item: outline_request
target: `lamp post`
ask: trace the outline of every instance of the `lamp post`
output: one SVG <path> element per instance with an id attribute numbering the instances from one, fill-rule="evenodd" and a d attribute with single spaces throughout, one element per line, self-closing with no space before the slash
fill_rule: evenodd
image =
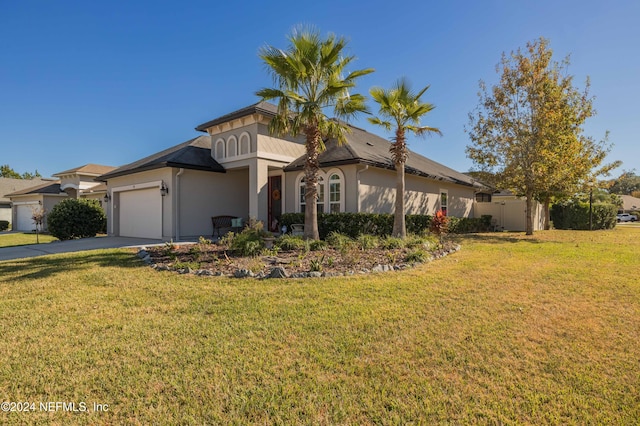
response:
<path id="1" fill-rule="evenodd" d="M 592 209 L 593 197 L 593 188 L 590 184 L 590 188 L 589 207 L 589 230 L 592 231 L 593 229 L 593 213 Z"/>

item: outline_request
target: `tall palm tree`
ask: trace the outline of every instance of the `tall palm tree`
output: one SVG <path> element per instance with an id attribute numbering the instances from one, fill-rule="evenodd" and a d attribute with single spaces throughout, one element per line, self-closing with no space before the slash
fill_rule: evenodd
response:
<path id="1" fill-rule="evenodd" d="M 319 239 L 317 219 L 317 189 L 319 165 L 318 157 L 321 151 L 325 149 L 324 142 L 327 138 L 334 138 L 340 143 L 345 142 L 349 127 L 344 123 L 360 112 L 366 112 L 365 97 L 359 94 L 349 94 L 349 89 L 354 87 L 356 78 L 372 72 L 373 68 L 354 71 L 343 77 L 346 68 L 356 57 L 344 55 L 343 51 L 347 44 L 347 39 L 330 34 L 324 40 L 316 30 L 307 28 L 294 31 L 288 36 L 289 46 L 286 51 L 269 45 L 262 47 L 259 54 L 273 78 L 276 87 L 260 89 L 256 94 L 264 100 L 278 99 L 278 114 L 271 120 L 269 129 L 271 133 L 281 135 L 289 134 L 293 135 L 304 134 L 306 139 L 305 186 L 305 221 L 304 238 Z M 324 113 L 331 109 L 336 119 L 331 119 Z"/>
<path id="2" fill-rule="evenodd" d="M 428 90 L 429 85 L 416 93 L 412 92 L 410 85 L 406 79 L 402 78 L 390 89 L 385 89 L 377 87 L 370 89 L 371 96 L 379 105 L 379 112 L 378 117 L 370 117 L 369 122 L 381 126 L 388 131 L 395 130 L 395 136 L 391 138 L 392 143 L 389 150 L 397 173 L 396 178 L 396 193 L 393 232 L 393 236 L 405 238 L 406 234 L 404 197 L 405 179 L 404 174 L 406 161 L 408 157 L 408 150 L 406 144 L 406 133 L 411 132 L 419 136 L 433 133 L 442 134 L 438 128 L 425 126 L 420 126 L 420 119 L 429 112 L 434 109 L 434 105 L 420 100 L 421 96 Z"/>

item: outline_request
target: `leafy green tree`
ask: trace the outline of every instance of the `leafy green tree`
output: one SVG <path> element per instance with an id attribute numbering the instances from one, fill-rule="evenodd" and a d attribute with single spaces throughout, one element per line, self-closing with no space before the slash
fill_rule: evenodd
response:
<path id="1" fill-rule="evenodd" d="M 622 195 L 633 195 L 634 192 L 640 191 L 640 176 L 636 175 L 634 171 L 623 171 L 619 177 L 615 179 L 610 182 L 609 192 Z"/>
<path id="2" fill-rule="evenodd" d="M 369 122 L 382 127 L 389 131 L 394 130 L 394 136 L 389 150 L 396 170 L 396 193 L 394 209 L 394 215 L 393 236 L 405 238 L 406 234 L 404 194 L 405 182 L 405 165 L 409 152 L 406 142 L 406 133 L 409 132 L 421 136 L 431 133 L 442 134 L 438 128 L 420 125 L 421 118 L 434 109 L 434 105 L 427 102 L 422 102 L 420 98 L 429 89 L 429 85 L 417 92 L 412 91 L 409 82 L 405 79 L 399 79 L 391 89 L 384 89 L 376 86 L 370 90 L 371 96 L 379 106 L 378 116 L 369 118 Z"/>
<path id="3" fill-rule="evenodd" d="M 36 169 L 35 173 L 26 172 L 21 175 L 8 165 L 2 165 L 0 168 L 0 177 L 10 178 L 17 179 L 32 179 L 42 177 Z"/>
<path id="4" fill-rule="evenodd" d="M 17 179 L 22 179 L 21 175 L 14 170 L 8 165 L 3 165 L 1 166 L 0 167 L 0 177 L 10 178 Z"/>
<path id="5" fill-rule="evenodd" d="M 489 90 L 484 82 L 480 81 L 479 105 L 475 111 L 469 114 L 469 125 L 466 130 L 473 144 L 467 147 L 467 154 L 482 170 L 495 172 L 498 185 L 526 198 L 526 235 L 533 235 L 533 203 L 535 199 L 542 201 L 548 212 L 548 205 L 555 198 L 565 198 L 583 190 L 585 186 L 594 182 L 596 176 L 603 174 L 620 163 L 602 164 L 610 148 L 606 139 L 597 142 L 584 134 L 583 125 L 587 118 L 594 116 L 593 99 L 589 94 L 589 79 L 583 92 L 573 87 L 573 77 L 567 74 L 568 58 L 559 63 L 552 60 L 552 52 L 547 39 L 542 38 L 527 44 L 524 52 L 519 49 L 509 55 L 503 54 L 497 70 L 500 74 L 500 81 Z"/>
<path id="6" fill-rule="evenodd" d="M 319 165 L 318 156 L 325 147 L 323 141 L 327 138 L 334 138 L 340 143 L 344 142 L 349 129 L 345 122 L 352 118 L 358 113 L 367 111 L 364 96 L 349 93 L 358 77 L 371 73 L 373 69 L 356 70 L 344 76 L 347 68 L 356 57 L 344 53 L 347 39 L 330 34 L 323 39 L 317 30 L 304 28 L 293 32 L 288 37 L 289 45 L 286 50 L 267 45 L 260 49 L 259 55 L 266 65 L 274 80 L 275 88 L 262 88 L 255 93 L 264 100 L 278 100 L 278 113 L 272 120 L 269 127 L 271 133 L 281 135 L 293 135 L 304 134 L 306 151 L 305 174 L 305 220 L 304 237 L 311 239 L 319 239 L 317 219 L 317 189 Z M 332 110 L 335 119 L 331 119 L 325 114 L 326 110 Z"/>

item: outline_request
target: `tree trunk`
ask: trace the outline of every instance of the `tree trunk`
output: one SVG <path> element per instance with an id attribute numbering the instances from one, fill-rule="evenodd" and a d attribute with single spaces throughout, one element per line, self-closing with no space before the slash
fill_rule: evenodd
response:
<path id="1" fill-rule="evenodd" d="M 526 235 L 533 235 L 534 214 L 533 203 L 534 199 L 533 195 L 533 191 L 527 189 L 526 198 Z"/>
<path id="2" fill-rule="evenodd" d="M 392 235 L 395 237 L 406 238 L 405 211 L 404 200 L 405 184 L 404 163 L 395 163 L 396 173 L 396 188 L 394 212 L 394 221 Z"/>
<path id="3" fill-rule="evenodd" d="M 550 205 L 551 201 L 550 197 L 546 197 L 544 200 L 544 216 L 545 214 L 544 221 L 544 230 L 549 230 L 550 228 Z"/>
<path id="4" fill-rule="evenodd" d="M 317 188 L 319 164 L 318 159 L 321 136 L 317 125 L 310 125 L 305 128 L 306 142 L 306 151 L 307 157 L 305 163 L 305 210 L 304 239 L 318 240 L 319 236 L 317 216 L 317 198 L 318 188 Z"/>
<path id="5" fill-rule="evenodd" d="M 408 153 L 406 148 L 405 131 L 404 127 L 398 127 L 396 130 L 395 142 L 391 144 L 390 151 L 396 171 L 396 193 L 394 209 L 394 222 L 392 234 L 394 237 L 406 238 L 405 213 L 404 199 L 405 185 L 405 165 Z"/>

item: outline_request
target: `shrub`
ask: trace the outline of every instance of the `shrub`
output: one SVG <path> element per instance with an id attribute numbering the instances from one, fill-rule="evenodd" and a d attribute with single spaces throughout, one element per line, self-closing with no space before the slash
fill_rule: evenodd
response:
<path id="1" fill-rule="evenodd" d="M 337 232 L 355 239 L 361 234 L 368 234 L 383 237 L 392 233 L 393 223 L 393 215 L 389 214 L 355 213 L 318 213 L 318 229 L 320 238 L 325 240 L 331 232 Z M 484 232 L 490 230 L 491 216 L 487 215 L 480 218 L 461 218 L 449 217 L 450 223 L 450 233 Z M 420 234 L 428 231 L 433 218 L 429 215 L 406 215 L 406 225 L 407 233 Z M 304 223 L 304 213 L 286 213 L 281 216 L 281 224 L 286 225 L 289 230 L 292 224 Z"/>
<path id="2" fill-rule="evenodd" d="M 289 234 L 285 234 L 275 239 L 274 246 L 282 250 L 291 251 L 296 250 L 300 250 L 304 249 L 305 245 L 304 239 L 299 236 L 294 236 Z"/>
<path id="3" fill-rule="evenodd" d="M 405 262 L 414 263 L 424 263 L 427 258 L 427 253 L 422 249 L 417 249 L 407 253 L 407 254 L 405 258 Z"/>
<path id="4" fill-rule="evenodd" d="M 263 238 L 263 231 L 254 228 L 248 227 L 241 232 L 235 235 L 230 244 L 230 249 L 238 253 L 243 256 L 256 256 L 264 249 L 265 245 Z"/>
<path id="5" fill-rule="evenodd" d="M 448 231 L 448 218 L 441 209 L 432 219 L 429 230 L 439 238 L 441 242 L 444 236 Z"/>
<path id="6" fill-rule="evenodd" d="M 0 220 L 0 231 L 4 231 L 8 229 L 9 229 L 10 222 L 5 220 Z"/>
<path id="7" fill-rule="evenodd" d="M 337 232 L 333 231 L 327 236 L 326 240 L 329 245 L 334 248 L 338 250 L 347 250 L 355 245 L 354 241 L 347 235 Z"/>
<path id="8" fill-rule="evenodd" d="M 77 238 L 93 237 L 106 229 L 106 215 L 97 200 L 77 199 L 66 199 L 55 205 L 47 217 L 48 229 L 51 235 L 61 240 L 67 240 Z"/>
<path id="9" fill-rule="evenodd" d="M 379 243 L 378 237 L 368 234 L 362 234 L 357 237 L 356 242 L 361 250 L 370 250 L 378 247 Z"/>
<path id="10" fill-rule="evenodd" d="M 550 219 L 556 229 L 564 229 L 585 230 L 589 230 L 589 204 L 587 203 L 570 200 L 570 201 L 554 204 L 551 209 L 550 214 Z M 615 227 L 617 219 L 617 206 L 612 204 L 598 203 L 592 204 L 593 225 L 593 229 L 611 229 Z"/>
<path id="11" fill-rule="evenodd" d="M 308 242 L 310 252 L 311 251 L 322 251 L 328 248 L 328 244 L 326 241 L 320 240 L 313 240 Z"/>
<path id="12" fill-rule="evenodd" d="M 386 236 L 381 239 L 380 240 L 380 245 L 383 249 L 390 250 L 403 248 L 405 244 L 404 240 L 402 238 L 390 236 Z"/>

